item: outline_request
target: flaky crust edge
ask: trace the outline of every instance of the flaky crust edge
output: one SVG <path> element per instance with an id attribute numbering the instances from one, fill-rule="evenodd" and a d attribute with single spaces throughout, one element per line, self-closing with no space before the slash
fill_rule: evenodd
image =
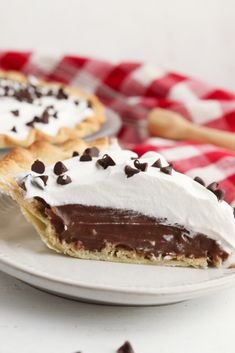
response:
<path id="1" fill-rule="evenodd" d="M 26 147 L 30 146 L 33 142 L 38 141 L 46 141 L 55 144 L 59 144 L 64 142 L 70 139 L 81 138 L 92 134 L 100 130 L 101 126 L 106 121 L 105 115 L 105 111 L 103 106 L 99 100 L 95 95 L 89 95 L 84 92 L 78 88 L 59 83 L 53 82 L 47 82 L 39 79 L 39 85 L 43 86 L 52 87 L 63 87 L 67 93 L 73 94 L 73 95 L 81 98 L 88 99 L 92 102 L 94 112 L 93 116 L 88 117 L 81 122 L 78 123 L 74 128 L 64 127 L 60 128 L 56 136 L 50 136 L 39 130 L 34 128 L 31 129 L 26 139 L 24 140 L 19 140 L 5 134 L 0 134 L 0 148 L 3 148 L 15 146 L 21 146 Z M 18 82 L 27 82 L 27 77 L 19 72 L 13 71 L 6 71 L 0 70 L 0 78 L 4 78 L 14 80 Z"/>
<path id="2" fill-rule="evenodd" d="M 15 148 L 0 161 L 0 192 L 10 195 L 19 205 L 22 212 L 28 221 L 32 224 L 39 234 L 43 242 L 51 249 L 59 253 L 82 259 L 93 260 L 99 260 L 117 262 L 154 265 L 175 266 L 185 267 L 206 268 L 209 263 L 208 258 L 204 257 L 195 259 L 182 256 L 176 256 L 166 260 L 161 257 L 146 258 L 135 251 L 116 249 L 112 244 L 108 244 L 100 251 L 91 251 L 83 249 L 78 243 L 72 243 L 68 244 L 64 241 L 60 242 L 47 216 L 40 209 L 40 205 L 37 200 L 29 201 L 24 199 L 24 193 L 17 183 L 14 177 L 20 173 L 29 170 L 35 159 L 40 159 L 46 165 L 52 164 L 59 160 L 63 160 L 71 157 L 73 151 L 77 151 L 81 154 L 87 147 L 96 146 L 101 150 L 109 146 L 109 141 L 106 137 L 87 143 L 82 140 L 71 140 L 57 146 L 51 144 L 47 142 L 36 142 L 27 149 L 20 147 Z M 214 266 L 219 267 L 222 262 L 219 258 Z"/>

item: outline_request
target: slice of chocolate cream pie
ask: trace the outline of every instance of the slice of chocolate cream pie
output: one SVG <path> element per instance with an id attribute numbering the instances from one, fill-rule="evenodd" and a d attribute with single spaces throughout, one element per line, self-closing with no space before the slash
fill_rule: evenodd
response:
<path id="1" fill-rule="evenodd" d="M 224 193 L 215 182 L 206 187 L 202 179 L 198 178 L 193 179 L 176 171 L 162 156 L 155 152 L 148 152 L 140 158 L 133 152 L 121 149 L 117 144 L 109 145 L 106 139 L 87 145 L 81 141 L 71 141 L 57 148 L 47 143 L 37 143 L 32 145 L 28 151 L 18 147 L 0 163 L 1 180 L 0 185 L 2 191 L 8 192 L 19 204 L 25 216 L 34 226 L 48 247 L 58 252 L 83 259 L 89 259 L 158 265 L 203 267 L 212 266 L 220 266 L 222 262 L 228 258 L 235 248 L 235 223 L 233 209 L 223 199 Z"/>

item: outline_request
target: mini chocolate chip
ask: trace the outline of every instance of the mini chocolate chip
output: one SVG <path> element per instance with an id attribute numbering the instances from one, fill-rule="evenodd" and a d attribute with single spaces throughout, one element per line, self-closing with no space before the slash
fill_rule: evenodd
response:
<path id="1" fill-rule="evenodd" d="M 207 186 L 207 189 L 213 192 L 217 189 L 218 185 L 218 183 L 217 182 L 213 182 Z"/>
<path id="2" fill-rule="evenodd" d="M 103 169 L 107 169 L 110 166 L 114 166 L 116 164 L 112 158 L 107 154 L 104 154 L 102 158 L 97 160 L 97 165 L 100 165 Z"/>
<path id="3" fill-rule="evenodd" d="M 78 100 L 74 100 L 74 104 L 77 105 L 79 105 L 79 101 Z"/>
<path id="4" fill-rule="evenodd" d="M 26 188 L 25 181 L 23 181 L 19 183 L 20 189 L 21 187 L 24 191 L 28 190 Z"/>
<path id="5" fill-rule="evenodd" d="M 125 166 L 124 170 L 127 177 L 127 178 L 131 177 L 136 174 L 137 174 L 141 171 L 138 169 L 132 168 L 132 167 L 128 165 L 126 166 Z"/>
<path id="6" fill-rule="evenodd" d="M 19 110 L 12 110 L 11 112 L 14 116 L 18 117 L 19 115 Z"/>
<path id="7" fill-rule="evenodd" d="M 33 185 L 43 190 L 47 183 L 48 177 L 47 175 L 42 175 L 44 176 L 39 176 L 33 179 L 31 182 Z"/>
<path id="8" fill-rule="evenodd" d="M 159 159 L 155 161 L 152 165 L 152 167 L 158 168 L 162 168 L 161 160 L 159 157 Z"/>
<path id="9" fill-rule="evenodd" d="M 71 178 L 67 175 L 60 175 L 57 179 L 57 183 L 61 185 L 65 185 L 70 183 L 72 182 Z"/>
<path id="10" fill-rule="evenodd" d="M 56 98 L 59 99 L 68 99 L 68 96 L 62 87 L 60 87 L 57 93 Z"/>
<path id="11" fill-rule="evenodd" d="M 88 100 L 87 102 L 87 106 L 88 108 L 92 108 L 93 106 L 93 104 L 91 100 Z"/>
<path id="12" fill-rule="evenodd" d="M 68 170 L 64 164 L 60 161 L 58 161 L 55 165 L 53 170 L 56 175 L 60 175 L 64 173 Z"/>
<path id="13" fill-rule="evenodd" d="M 205 186 L 205 183 L 202 178 L 201 178 L 197 176 L 194 178 L 194 182 L 195 181 L 202 185 L 203 186 Z"/>
<path id="14" fill-rule="evenodd" d="M 82 153 L 90 155 L 92 157 L 97 157 L 99 154 L 99 150 L 98 148 L 94 146 L 94 147 L 89 148 L 85 149 L 86 150 Z"/>
<path id="15" fill-rule="evenodd" d="M 49 122 L 49 114 L 47 110 L 45 110 L 42 115 L 40 121 L 40 122 L 44 124 L 48 124 Z"/>
<path id="16" fill-rule="evenodd" d="M 212 192 L 216 195 L 216 196 L 218 200 L 218 201 L 222 201 L 223 200 L 225 195 L 225 191 L 222 189 L 218 189 Z"/>
<path id="17" fill-rule="evenodd" d="M 56 111 L 52 116 L 56 119 L 58 118 L 57 113 Z"/>
<path id="18" fill-rule="evenodd" d="M 43 162 L 39 160 L 37 160 L 32 164 L 31 169 L 32 171 L 39 174 L 43 174 L 45 170 L 45 166 Z"/>
<path id="19" fill-rule="evenodd" d="M 169 166 L 163 167 L 159 170 L 162 170 L 160 171 L 166 174 L 171 175 L 172 173 L 173 166 L 171 164 L 167 165 Z"/>
<path id="20" fill-rule="evenodd" d="M 134 353 L 134 351 L 132 345 L 131 346 L 130 342 L 126 341 L 117 351 L 117 353 Z"/>
<path id="21" fill-rule="evenodd" d="M 138 159 L 137 158 L 134 162 L 134 166 L 141 171 L 144 172 L 147 170 L 148 164 L 149 163 L 140 163 Z"/>
<path id="22" fill-rule="evenodd" d="M 235 219 L 235 208 L 233 208 L 233 213 Z"/>
<path id="23" fill-rule="evenodd" d="M 84 154 L 80 157 L 80 161 L 85 162 L 91 161 L 92 159 L 92 157 L 88 154 Z"/>
<path id="24" fill-rule="evenodd" d="M 16 127 L 14 125 L 11 130 L 11 131 L 16 133 L 17 131 Z"/>
<path id="25" fill-rule="evenodd" d="M 43 182 L 45 187 L 47 185 L 48 177 L 48 175 L 42 175 L 37 178 L 40 178 Z"/>
<path id="26" fill-rule="evenodd" d="M 76 151 L 74 151 L 72 155 L 72 157 L 80 156 L 78 155 L 80 154 Z"/>

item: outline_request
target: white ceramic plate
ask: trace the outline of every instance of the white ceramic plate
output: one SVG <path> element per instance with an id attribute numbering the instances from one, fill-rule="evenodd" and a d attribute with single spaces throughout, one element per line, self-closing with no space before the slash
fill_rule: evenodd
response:
<path id="1" fill-rule="evenodd" d="M 188 268 L 173 268 L 139 265 L 123 264 L 75 259 L 58 254 L 50 250 L 43 244 L 31 225 L 27 223 L 15 203 L 7 197 L 0 194 L 0 270 L 5 272 L 21 280 L 41 289 L 63 296 L 79 300 L 89 301 L 110 304 L 137 305 L 154 305 L 167 304 L 198 297 L 231 285 L 235 282 L 235 269 L 216 269 L 200 270 Z"/>

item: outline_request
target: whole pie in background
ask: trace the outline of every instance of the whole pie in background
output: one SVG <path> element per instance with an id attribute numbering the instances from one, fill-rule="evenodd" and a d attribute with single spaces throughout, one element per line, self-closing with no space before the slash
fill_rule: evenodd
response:
<path id="1" fill-rule="evenodd" d="M 38 140 L 47 141 L 55 144 L 64 142 L 72 138 L 84 137 L 99 131 L 102 125 L 105 121 L 104 109 L 98 98 L 93 95 L 89 95 L 83 92 L 78 87 L 72 87 L 56 83 L 51 83 L 40 81 L 34 77 L 27 77 L 17 72 L 9 71 L 0 71 L 0 148 L 10 147 L 17 145 L 26 147 Z"/>

